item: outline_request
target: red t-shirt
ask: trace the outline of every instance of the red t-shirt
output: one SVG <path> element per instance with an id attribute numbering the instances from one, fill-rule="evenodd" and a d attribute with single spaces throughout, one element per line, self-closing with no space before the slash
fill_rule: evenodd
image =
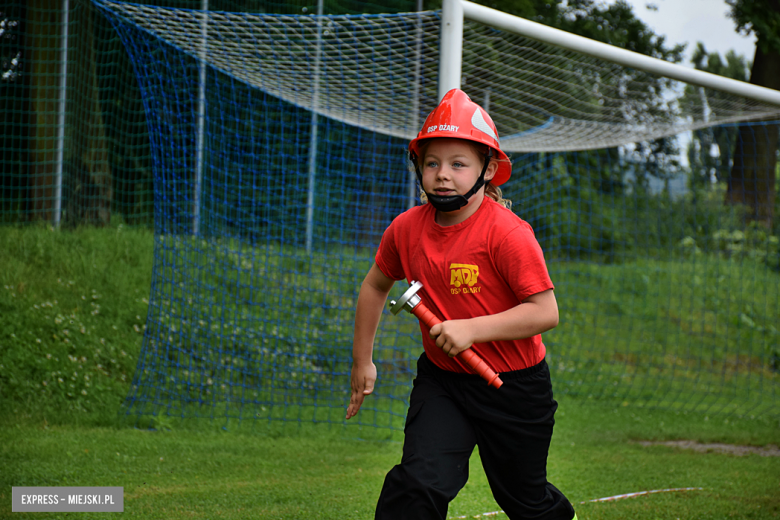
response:
<path id="1" fill-rule="evenodd" d="M 384 233 L 375 259 L 377 266 L 388 277 L 395 280 L 419 281 L 424 285 L 419 294 L 424 304 L 441 320 L 462 319 L 495 314 L 516 306 L 529 296 L 553 288 L 540 247 L 529 224 L 486 196 L 477 212 L 460 224 L 444 227 L 434 222 L 435 210 L 430 203 L 415 207 L 398 216 Z M 518 370 L 538 364 L 546 355 L 540 334 L 527 339 L 478 343 L 471 347 L 496 372 Z M 429 359 L 441 368 L 453 372 L 470 373 L 468 366 L 444 353 L 429 336 L 429 328 L 421 322 L 423 344 Z"/>

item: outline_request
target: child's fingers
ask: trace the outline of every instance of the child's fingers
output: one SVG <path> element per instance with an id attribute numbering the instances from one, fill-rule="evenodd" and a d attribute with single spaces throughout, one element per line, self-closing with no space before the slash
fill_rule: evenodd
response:
<path id="1" fill-rule="evenodd" d="M 350 403 L 348 407 L 346 419 L 348 419 L 356 415 L 363 403 L 365 396 L 369 395 L 373 392 L 375 384 L 375 380 L 371 379 L 365 379 L 362 384 L 358 383 L 353 387 L 351 395 Z"/>
<path id="2" fill-rule="evenodd" d="M 365 396 L 369 395 L 373 392 L 377 375 L 376 366 L 372 363 L 361 367 L 354 365 L 351 378 L 351 396 L 346 418 L 348 419 L 357 414 L 364 400 Z"/>
<path id="3" fill-rule="evenodd" d="M 364 399 L 363 393 L 353 391 L 349 406 L 347 412 L 346 419 L 349 419 L 357 414 L 361 406 Z"/>
<path id="4" fill-rule="evenodd" d="M 435 339 L 441 334 L 442 330 L 442 323 L 438 323 L 431 328 L 429 332 L 429 335 L 431 339 Z"/>

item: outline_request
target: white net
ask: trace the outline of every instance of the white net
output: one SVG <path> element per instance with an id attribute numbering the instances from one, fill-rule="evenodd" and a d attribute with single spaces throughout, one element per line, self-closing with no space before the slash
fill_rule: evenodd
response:
<path id="1" fill-rule="evenodd" d="M 203 39 L 204 14 L 198 11 L 106 2 L 106 6 L 167 42 L 196 57 L 203 57 L 210 66 L 274 96 L 332 119 L 370 130 L 407 139 L 416 134 L 418 122 L 412 111 L 412 99 L 425 99 L 421 110 L 430 111 L 435 106 L 438 29 L 439 20 L 435 13 L 374 16 L 289 16 L 216 12 L 209 12 L 205 22 L 207 38 Z M 432 85 L 423 93 L 426 81 Z"/>
<path id="2" fill-rule="evenodd" d="M 431 12 L 370 16 L 288 16 L 167 9 L 115 2 L 104 2 L 111 10 L 192 56 L 204 59 L 210 66 L 274 96 L 332 119 L 407 140 L 414 137 L 423 118 L 437 103 L 436 76 L 438 71 L 439 13 Z M 701 88 L 686 96 L 684 84 L 566 50 L 466 20 L 464 28 L 462 89 L 491 113 L 501 136 L 502 148 L 508 152 L 587 150 L 649 140 L 718 124 L 780 117 L 780 107 Z"/>

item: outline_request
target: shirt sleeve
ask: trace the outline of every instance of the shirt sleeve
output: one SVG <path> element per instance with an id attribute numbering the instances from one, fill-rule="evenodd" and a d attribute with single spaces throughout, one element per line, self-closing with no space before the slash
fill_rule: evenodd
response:
<path id="1" fill-rule="evenodd" d="M 501 274 L 517 296 L 518 300 L 522 301 L 532 295 L 554 288 L 548 272 L 541 247 L 538 242 L 530 225 L 522 220 L 519 225 L 510 231 L 500 243 L 497 252 L 497 266 Z"/>
<path id="2" fill-rule="evenodd" d="M 403 267 L 399 253 L 399 246 L 396 239 L 396 234 L 399 227 L 398 217 L 396 218 L 384 232 L 381 241 L 375 257 L 375 263 L 383 273 L 387 277 L 397 281 L 405 278 Z"/>

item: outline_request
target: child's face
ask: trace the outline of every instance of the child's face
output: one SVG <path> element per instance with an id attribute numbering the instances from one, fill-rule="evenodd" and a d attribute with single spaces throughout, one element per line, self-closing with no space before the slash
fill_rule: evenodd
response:
<path id="1" fill-rule="evenodd" d="M 422 166 L 422 177 L 423 187 L 426 192 L 436 195 L 442 196 L 465 195 L 474 185 L 478 179 L 482 169 L 484 158 L 479 156 L 475 148 L 466 141 L 458 139 L 444 139 L 440 138 L 432 140 L 425 151 Z M 474 205 L 478 207 L 484 195 L 484 187 L 470 199 L 467 207 Z M 496 162 L 490 162 L 485 175 L 485 183 L 494 177 L 497 166 Z"/>

